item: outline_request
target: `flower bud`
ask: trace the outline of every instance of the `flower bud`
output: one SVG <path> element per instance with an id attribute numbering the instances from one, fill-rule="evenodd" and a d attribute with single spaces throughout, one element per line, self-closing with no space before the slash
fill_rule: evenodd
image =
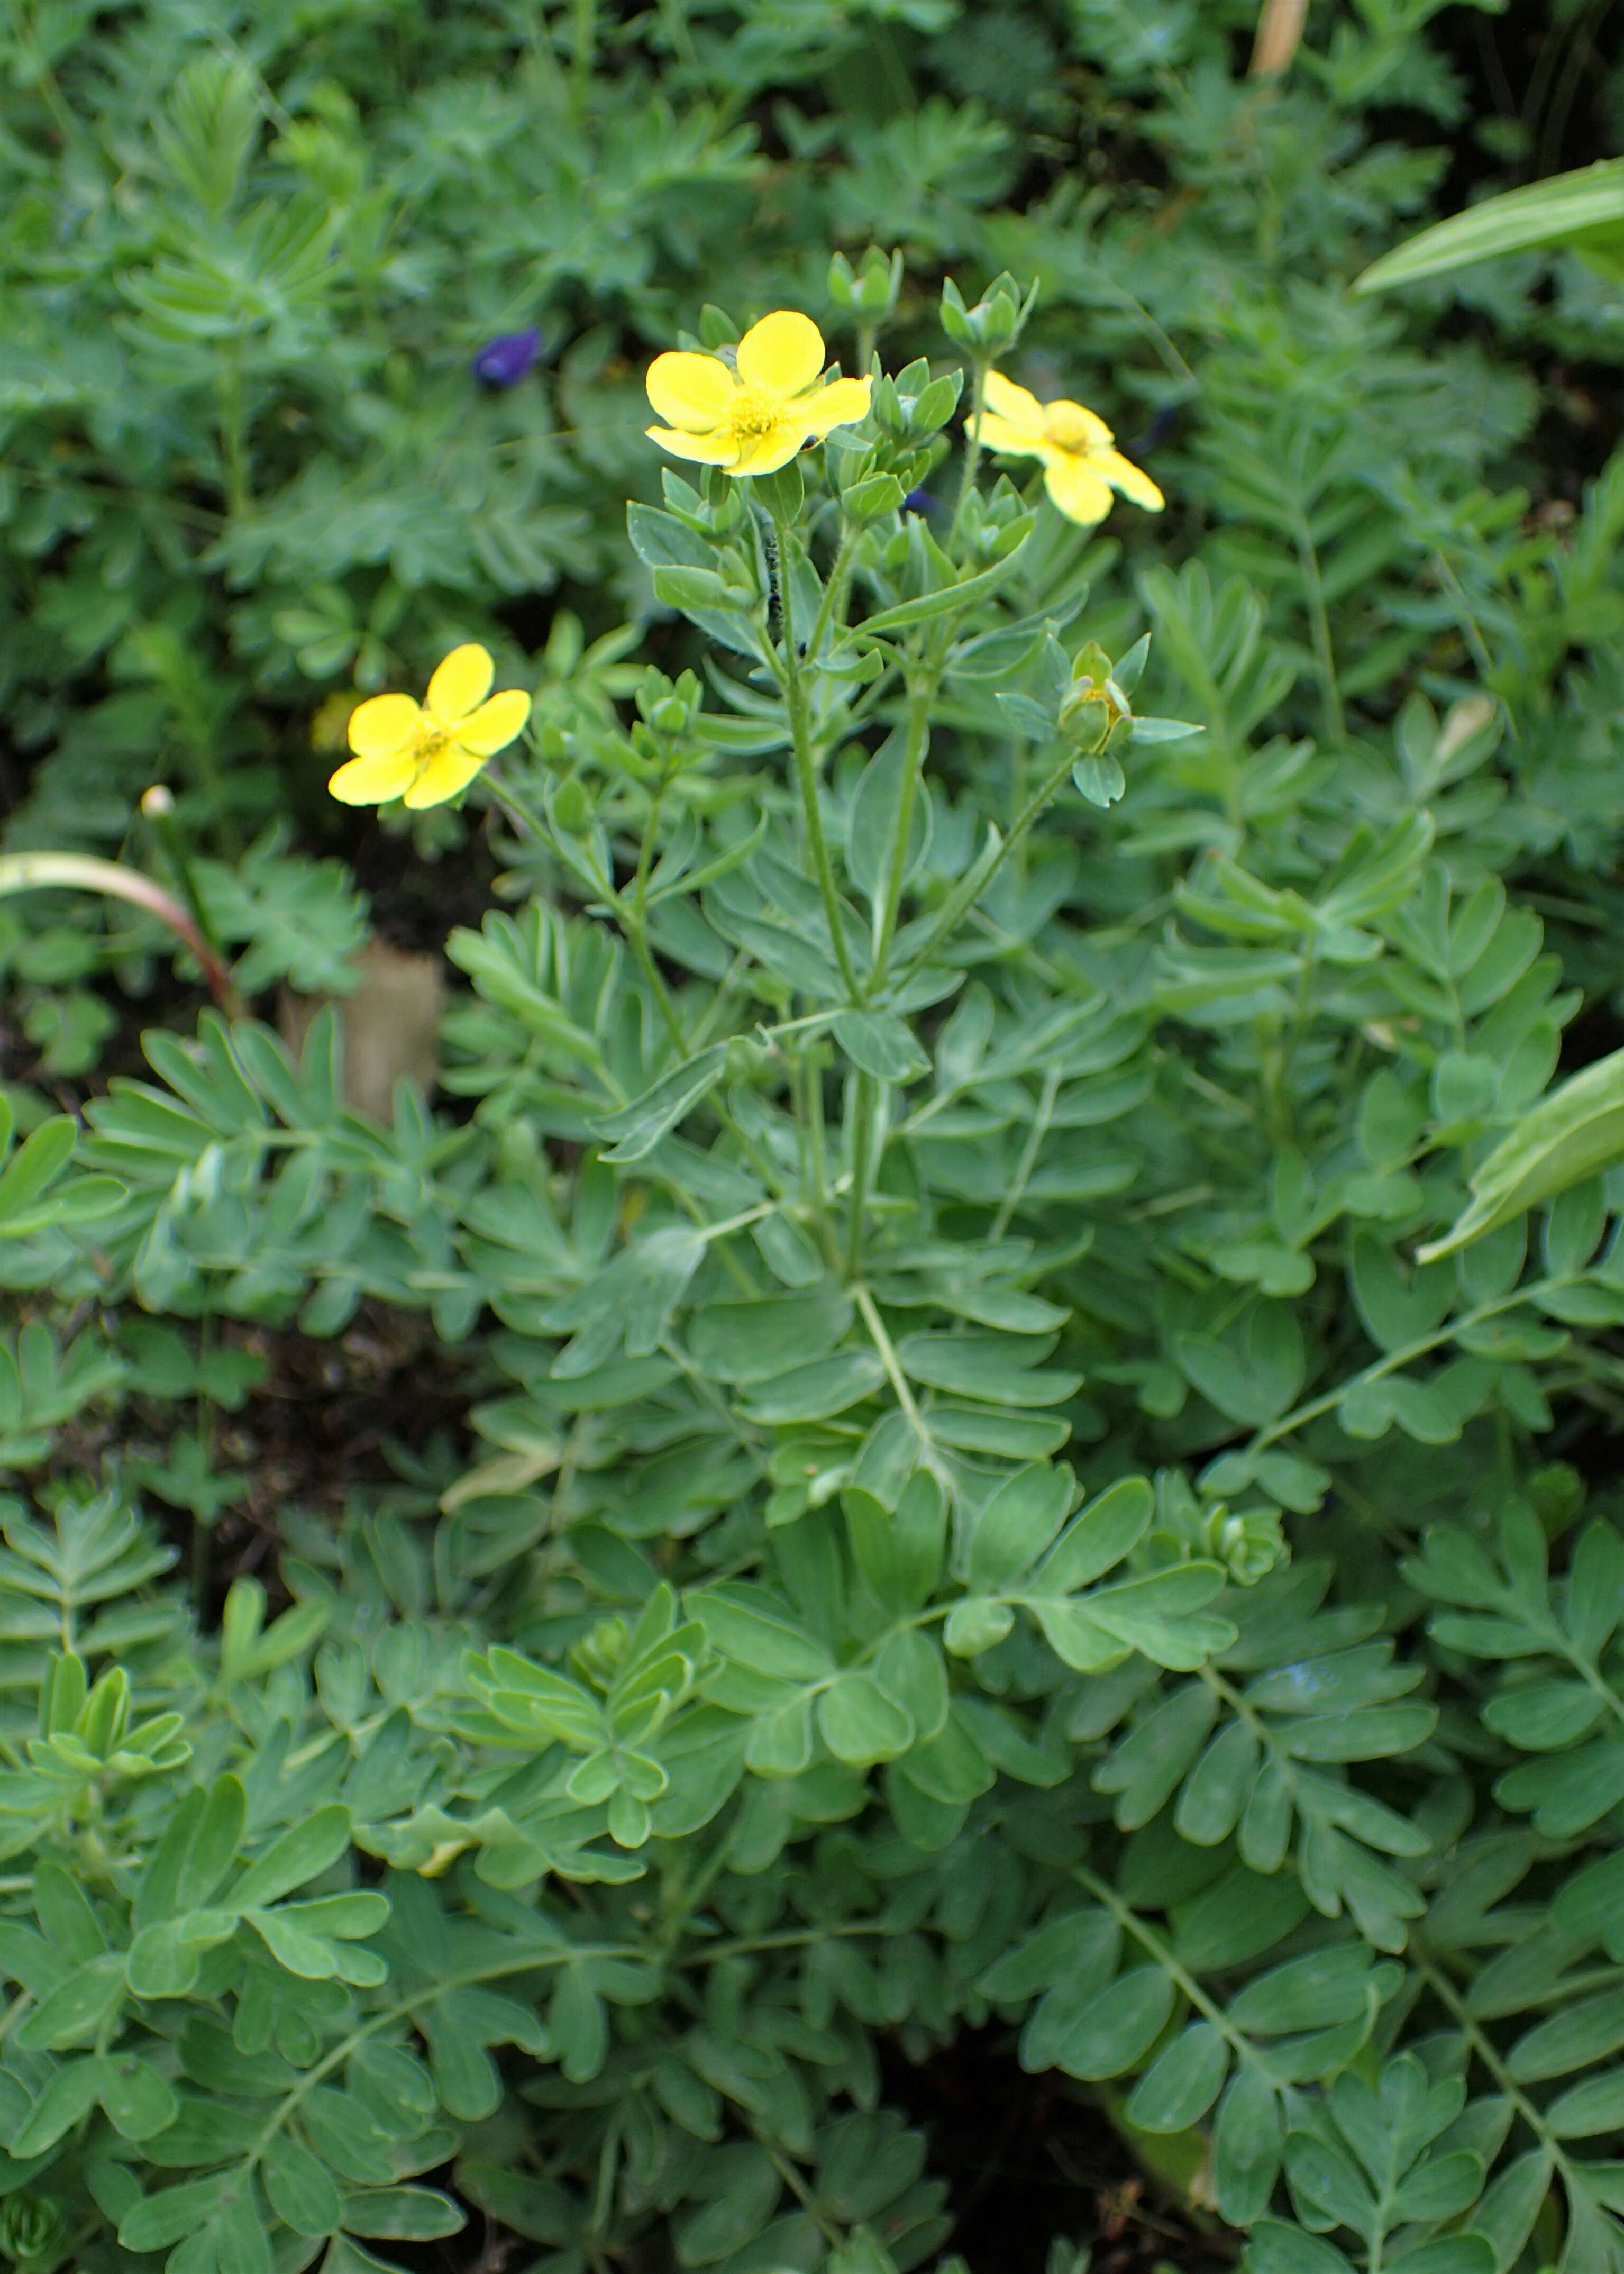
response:
<path id="1" fill-rule="evenodd" d="M 991 361 L 1016 342 L 1033 304 L 1033 295 L 1024 298 L 1016 282 L 1006 272 L 998 277 L 973 307 L 966 307 L 952 278 L 944 283 L 940 311 L 943 328 L 954 343 L 981 358 Z"/>
<path id="2" fill-rule="evenodd" d="M 1110 675 L 1110 660 L 1097 643 L 1087 642 L 1074 659 L 1072 682 L 1061 701 L 1058 719 L 1059 730 L 1080 749 L 1090 752 L 1101 750 L 1119 723 L 1132 719 L 1132 713 L 1126 696 Z"/>
<path id="3" fill-rule="evenodd" d="M 871 245 L 863 253 L 854 272 L 845 253 L 837 252 L 832 258 L 828 274 L 828 290 L 832 304 L 841 311 L 876 328 L 890 318 L 897 305 L 903 273 L 902 254 L 898 251 L 888 256 L 879 248 Z"/>
<path id="4" fill-rule="evenodd" d="M 168 817 L 175 809 L 172 793 L 162 784 L 154 784 L 147 789 L 140 799 L 140 809 L 144 817 L 150 820 L 159 820 Z"/>
<path id="5" fill-rule="evenodd" d="M 706 304 L 702 310 L 699 321 L 699 336 L 705 349 L 712 352 L 737 344 L 740 335 L 735 320 L 725 311 L 712 304 Z"/>

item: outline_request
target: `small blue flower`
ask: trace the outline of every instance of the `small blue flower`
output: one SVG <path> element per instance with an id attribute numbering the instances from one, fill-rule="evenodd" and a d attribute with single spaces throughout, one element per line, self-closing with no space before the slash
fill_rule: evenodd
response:
<path id="1" fill-rule="evenodd" d="M 1180 414 L 1180 405 L 1165 405 L 1156 410 L 1148 427 L 1128 448 L 1135 457 L 1143 457 L 1156 449 L 1171 438 L 1177 428 Z"/>
<path id="2" fill-rule="evenodd" d="M 903 501 L 903 511 L 923 516 L 934 510 L 937 501 L 932 493 L 921 486 L 909 492 Z"/>
<path id="3" fill-rule="evenodd" d="M 497 335 L 486 343 L 473 358 L 471 367 L 476 377 L 492 386 L 508 388 L 524 378 L 540 353 L 541 335 L 538 328 L 530 327 L 517 332 Z"/>

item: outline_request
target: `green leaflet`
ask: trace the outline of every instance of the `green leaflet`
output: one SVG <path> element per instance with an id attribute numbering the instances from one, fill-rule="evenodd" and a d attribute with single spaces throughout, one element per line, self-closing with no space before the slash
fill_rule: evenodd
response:
<path id="1" fill-rule="evenodd" d="M 1538 246 L 1570 246 L 1598 262 L 1605 274 L 1614 274 L 1620 244 L 1624 242 L 1624 160 L 1609 160 L 1493 197 L 1423 232 L 1372 265 L 1352 285 L 1356 293 L 1387 290 L 1481 260 Z"/>
<path id="2" fill-rule="evenodd" d="M 1417 1257 L 1424 1264 L 1495 1231 L 1516 1216 L 1608 1168 L 1624 1155 L 1624 1050 L 1598 1060 L 1544 1099 L 1471 1174 L 1472 1201 L 1446 1236 L 1419 1247 Z"/>

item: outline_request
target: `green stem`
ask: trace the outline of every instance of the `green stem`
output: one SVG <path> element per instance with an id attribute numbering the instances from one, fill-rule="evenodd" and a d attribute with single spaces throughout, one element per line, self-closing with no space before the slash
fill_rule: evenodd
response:
<path id="1" fill-rule="evenodd" d="M 239 347 L 234 343 L 226 350 L 221 363 L 218 384 L 223 491 L 229 516 L 234 519 L 247 513 L 252 502 L 244 425 L 242 373 Z"/>
<path id="2" fill-rule="evenodd" d="M 1248 2038 L 1234 2028 L 1222 2009 L 1208 1998 L 1193 1976 L 1175 1958 L 1170 1948 L 1108 1884 L 1082 1865 L 1072 1866 L 1072 1878 L 1116 1919 L 1119 1924 L 1161 1969 L 1197 2013 L 1221 2034 L 1239 2062 L 1254 2068 L 1274 2089 L 1279 2082 Z"/>
<path id="3" fill-rule="evenodd" d="M 814 659 L 820 655 L 831 624 L 837 621 L 844 622 L 843 604 L 849 582 L 857 532 L 848 523 L 844 524 L 808 646 L 808 657 Z"/>
<path id="4" fill-rule="evenodd" d="M 171 794 L 161 785 L 154 785 L 144 794 L 140 809 L 173 870 L 199 937 L 218 953 L 221 945 L 210 922 L 189 850 L 177 820 Z"/>
<path id="5" fill-rule="evenodd" d="M 1512 2074 L 1442 1969 L 1431 1962 L 1419 1940 L 1412 1935 L 1407 1957 L 1413 1969 L 1450 2014 L 1473 2053 L 1515 2111 L 1528 2126 L 1569 2187 L 1579 2187 L 1579 2176 L 1539 2111 L 1519 2089 Z"/>
<path id="6" fill-rule="evenodd" d="M 855 1124 L 851 1151 L 847 1252 L 847 1276 L 856 1280 L 862 1268 L 868 1183 L 874 1133 L 873 1125 L 877 1105 L 877 1089 L 874 1076 L 860 1071 L 854 1085 L 853 1111 Z"/>
<path id="7" fill-rule="evenodd" d="M 1304 585 L 1312 637 L 1320 679 L 1326 731 L 1332 739 L 1341 740 L 1346 729 L 1341 700 L 1333 643 L 1318 555 L 1305 514 L 1299 512 L 1295 521 L 1296 543 Z"/>
<path id="8" fill-rule="evenodd" d="M 951 552 L 959 529 L 966 506 L 974 486 L 981 453 L 980 424 L 984 406 L 985 385 L 989 365 L 985 359 L 978 358 L 974 367 L 972 410 L 964 429 L 965 454 L 959 492 L 949 534 L 948 548 Z"/>
<path id="9" fill-rule="evenodd" d="M 786 701 L 795 767 L 806 830 L 837 962 L 853 1005 L 861 1001 L 861 989 L 841 921 L 838 897 L 819 807 L 817 767 L 809 712 L 795 636 L 792 579 L 789 565 L 789 523 L 775 520 L 782 641 L 781 677 Z"/>
<path id="10" fill-rule="evenodd" d="M 929 716 L 935 680 L 929 684 L 915 681 L 910 685 L 903 774 L 895 833 L 883 902 L 877 915 L 868 992 L 871 996 L 883 983 L 896 928 L 902 892 L 906 874 L 913 816 L 929 734 Z"/>
<path id="11" fill-rule="evenodd" d="M 1063 1076 L 1053 1067 L 1045 1074 L 1043 1088 L 1026 1145 L 1013 1178 L 987 1236 L 987 1245 L 995 1244 L 1003 1238 L 1025 1193 L 1053 1115 Z"/>
<path id="12" fill-rule="evenodd" d="M 939 1475 L 942 1465 L 937 1442 L 922 1416 L 899 1361 L 895 1347 L 868 1289 L 860 1284 L 853 1287 L 853 1293 L 899 1405 L 915 1435 L 926 1465 Z"/>
<path id="13" fill-rule="evenodd" d="M 646 898 L 656 832 L 666 787 L 663 781 L 651 795 L 640 842 L 632 896 L 639 923 L 646 927 Z"/>
<path id="14" fill-rule="evenodd" d="M 1453 1339 L 1462 1332 L 1501 1314 L 1535 1300 L 1539 1295 L 1567 1287 L 1580 1275 L 1573 1274 L 1542 1280 L 1483 1304 L 1448 1321 L 1436 1329 L 1387 1354 L 1331 1390 L 1322 1393 L 1257 1433 L 1244 1450 L 1245 1457 L 1252 1457 L 1273 1443 L 1335 1408 L 1353 1389 L 1382 1378 Z"/>
<path id="15" fill-rule="evenodd" d="M 257 2167 L 271 2142 L 297 2112 L 307 2095 L 348 2062 L 362 2044 L 402 2022 L 415 2025 L 417 2011 L 459 1990 L 523 1974 L 544 1972 L 574 1962 L 600 1960 L 643 1961 L 649 1954 L 636 1945 L 570 1945 L 554 1951 L 533 1948 L 518 1957 L 509 1956 L 421 1988 L 373 2014 L 351 2030 L 291 2087 L 263 2126 L 239 2168 L 244 2178 Z"/>
<path id="16" fill-rule="evenodd" d="M 1070 752 L 1028 801 L 1009 834 L 990 854 L 984 855 L 950 894 L 921 945 L 914 953 L 894 984 L 900 990 L 925 966 L 944 939 L 953 931 L 1066 781 L 1075 762 L 1075 753 Z"/>
<path id="17" fill-rule="evenodd" d="M 571 35 L 571 87 L 573 102 L 578 116 L 584 111 L 587 93 L 595 63 L 598 33 L 596 0 L 575 0 Z"/>

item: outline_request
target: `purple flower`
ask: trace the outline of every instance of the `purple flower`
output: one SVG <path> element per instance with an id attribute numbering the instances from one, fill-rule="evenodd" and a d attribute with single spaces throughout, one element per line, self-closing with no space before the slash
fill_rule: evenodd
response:
<path id="1" fill-rule="evenodd" d="M 541 335 L 538 327 L 530 327 L 517 332 L 496 335 L 485 343 L 473 358 L 471 367 L 475 376 L 492 387 L 509 388 L 523 379 L 537 360 L 541 346 Z"/>
<path id="2" fill-rule="evenodd" d="M 936 501 L 933 495 L 921 486 L 908 492 L 903 501 L 903 511 L 921 516 L 927 515 L 935 508 Z"/>

